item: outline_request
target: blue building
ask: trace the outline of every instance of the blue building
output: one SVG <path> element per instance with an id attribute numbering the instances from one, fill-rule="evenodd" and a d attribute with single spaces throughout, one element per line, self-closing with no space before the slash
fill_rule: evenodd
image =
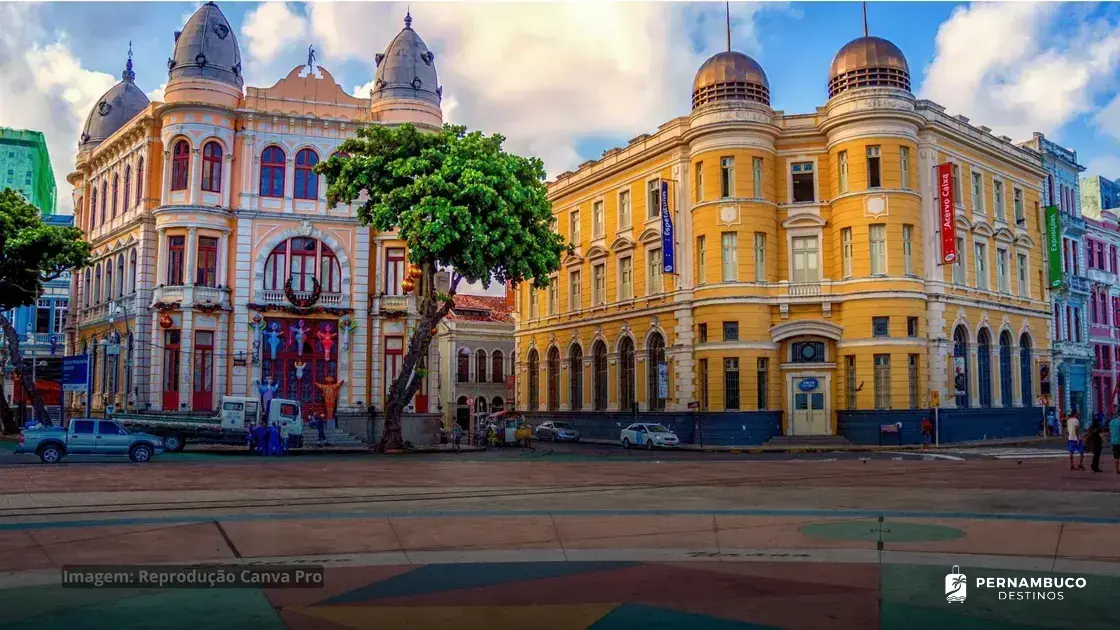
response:
<path id="1" fill-rule="evenodd" d="M 1093 414 L 1090 384 L 1093 361 L 1093 348 L 1090 340 L 1088 310 L 1091 291 L 1085 245 L 1086 225 L 1081 208 L 1080 177 L 1085 168 L 1078 163 L 1076 151 L 1066 148 L 1046 139 L 1042 133 L 1034 133 L 1032 139 L 1020 145 L 1038 151 L 1047 174 L 1043 187 L 1043 207 L 1056 206 L 1059 210 L 1062 239 L 1062 277 L 1059 285 L 1056 278 L 1050 278 L 1051 300 L 1053 311 L 1052 333 L 1053 371 L 1056 375 L 1057 391 L 1056 404 L 1062 414 L 1077 410 L 1086 418 Z"/>

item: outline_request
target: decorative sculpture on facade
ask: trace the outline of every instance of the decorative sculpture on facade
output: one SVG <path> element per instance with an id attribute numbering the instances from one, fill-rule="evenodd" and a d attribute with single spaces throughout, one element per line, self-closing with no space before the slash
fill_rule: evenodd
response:
<path id="1" fill-rule="evenodd" d="M 330 419 L 334 418 L 337 406 L 339 391 L 346 381 L 335 382 L 334 376 L 329 375 L 324 378 L 324 382 L 314 382 L 315 387 L 319 389 L 322 394 L 327 418 Z"/>
<path id="2" fill-rule="evenodd" d="M 334 344 L 334 340 L 337 335 L 333 330 L 331 325 L 328 323 L 322 323 L 316 335 L 322 345 L 325 359 L 330 360 L 331 349 Z"/>

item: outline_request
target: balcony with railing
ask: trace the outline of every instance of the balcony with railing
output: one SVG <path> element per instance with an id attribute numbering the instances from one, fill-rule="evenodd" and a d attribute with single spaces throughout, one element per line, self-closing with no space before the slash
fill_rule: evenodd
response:
<path id="1" fill-rule="evenodd" d="M 1117 283 L 1117 275 L 1105 269 L 1091 268 L 1087 270 L 1087 275 L 1090 282 L 1111 286 Z"/>
<path id="2" fill-rule="evenodd" d="M 226 287 L 216 287 L 185 285 L 178 286 L 160 286 L 153 291 L 152 304 L 161 303 L 168 304 L 177 303 L 182 307 L 219 305 L 225 309 L 229 309 L 229 299 L 230 289 Z"/>
<path id="3" fill-rule="evenodd" d="M 807 299 L 806 301 L 813 301 L 812 298 L 818 298 L 831 295 L 831 280 L 822 280 L 814 282 L 791 282 L 786 284 L 788 297 Z"/>
<path id="4" fill-rule="evenodd" d="M 269 305 L 281 305 L 288 304 L 289 302 L 284 290 L 263 290 L 258 293 L 258 299 L 259 303 Z M 321 292 L 315 305 L 326 306 L 342 306 L 342 293 L 338 292 Z M 293 296 L 302 300 L 310 299 L 313 293 L 309 291 L 293 291 Z"/>
<path id="5" fill-rule="evenodd" d="M 374 311 L 386 313 L 406 313 L 412 310 L 413 300 L 412 296 L 406 295 L 382 295 L 375 298 Z"/>
<path id="6" fill-rule="evenodd" d="M 1090 283 L 1087 277 L 1076 275 L 1067 275 L 1064 279 L 1064 283 L 1068 288 L 1070 290 L 1086 294 L 1090 293 Z"/>

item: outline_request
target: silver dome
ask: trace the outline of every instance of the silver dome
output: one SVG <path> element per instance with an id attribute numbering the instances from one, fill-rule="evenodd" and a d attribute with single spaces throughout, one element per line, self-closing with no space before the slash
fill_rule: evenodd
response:
<path id="1" fill-rule="evenodd" d="M 135 74 L 133 70 L 131 46 L 125 69 L 122 73 L 122 80 L 111 88 L 95 103 L 87 117 L 79 141 L 79 150 L 92 149 L 125 125 L 148 106 L 150 102 L 147 96 L 135 84 Z"/>
<path id="2" fill-rule="evenodd" d="M 177 32 L 173 56 L 168 61 L 169 79 L 184 78 L 202 78 L 220 81 L 242 88 L 244 83 L 241 70 L 241 57 L 235 34 L 228 21 L 216 4 L 209 2 L 197 10 L 188 21 L 181 32 Z"/>
<path id="3" fill-rule="evenodd" d="M 426 101 L 439 107 L 442 96 L 442 89 L 439 85 L 434 62 L 434 55 L 411 26 L 412 20 L 410 14 L 406 14 L 404 28 L 389 44 L 384 54 L 377 54 L 375 58 L 376 67 L 375 82 L 372 98 L 374 102 L 385 99 L 402 98 Z"/>

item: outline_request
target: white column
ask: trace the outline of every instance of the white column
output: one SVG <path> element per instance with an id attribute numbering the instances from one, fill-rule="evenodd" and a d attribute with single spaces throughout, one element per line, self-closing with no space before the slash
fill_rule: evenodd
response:
<path id="1" fill-rule="evenodd" d="M 1012 353 L 1012 364 L 1011 368 L 1013 393 L 1012 407 L 1022 407 L 1022 397 L 1023 387 L 1021 371 L 1021 351 L 1017 348 L 1013 348 Z"/>
<path id="2" fill-rule="evenodd" d="M 991 346 L 989 364 L 992 368 L 992 408 L 1003 408 L 1002 399 L 1003 391 L 1002 366 L 998 349 L 998 344 Z"/>
<path id="3" fill-rule="evenodd" d="M 978 354 L 977 348 L 975 344 L 970 344 L 968 351 L 969 353 L 969 378 L 970 384 L 969 407 L 974 408 L 980 407 L 979 373 Z"/>
<path id="4" fill-rule="evenodd" d="M 593 411 L 595 389 L 593 363 L 593 355 L 584 355 L 582 368 L 584 377 L 583 384 L 584 393 L 583 398 L 582 411 Z M 594 341 L 589 349 L 594 348 Z"/>
<path id="5" fill-rule="evenodd" d="M 285 177 L 283 207 L 283 212 L 290 213 L 294 211 L 294 158 L 288 158 L 285 163 Z"/>
<path id="6" fill-rule="evenodd" d="M 193 286 L 196 278 L 196 267 L 198 239 L 197 236 L 197 228 L 192 227 L 188 229 L 188 236 L 186 244 L 185 261 L 185 266 L 184 273 L 186 282 L 183 284 Z"/>
<path id="7" fill-rule="evenodd" d="M 199 149 L 192 149 L 191 152 L 189 194 L 189 200 L 192 205 L 199 203 L 199 199 L 201 186 L 201 157 Z"/>
<path id="8" fill-rule="evenodd" d="M 162 374 L 164 337 L 163 330 L 158 324 L 161 314 L 157 311 L 153 311 L 151 319 L 151 334 L 152 338 L 150 371 L 149 400 L 154 410 L 162 410 L 162 397 L 163 385 Z M 142 341 L 139 347 L 143 348 Z"/>
<path id="9" fill-rule="evenodd" d="M 157 252 L 156 259 L 156 277 L 153 285 L 156 286 L 163 283 L 166 278 L 166 267 L 168 254 L 166 228 L 158 228 L 156 248 Z"/>
<path id="10" fill-rule="evenodd" d="M 170 196 L 171 174 L 171 155 L 170 151 L 164 150 L 164 159 L 162 175 L 162 180 L 160 205 L 168 205 Z"/>
<path id="11" fill-rule="evenodd" d="M 232 150 L 225 155 L 224 160 L 225 164 L 223 165 L 221 187 L 222 192 L 220 202 L 222 207 L 228 209 L 232 207 L 230 186 L 231 178 L 231 173 L 233 166 L 233 154 Z"/>
<path id="12" fill-rule="evenodd" d="M 180 354 L 180 376 L 179 409 L 190 409 L 192 390 L 194 331 L 193 326 L 193 310 L 182 310 L 182 320 Z"/>
<path id="13" fill-rule="evenodd" d="M 229 286 L 228 276 L 229 238 L 229 233 L 223 231 L 219 238 L 218 273 L 218 284 L 224 286 Z"/>

